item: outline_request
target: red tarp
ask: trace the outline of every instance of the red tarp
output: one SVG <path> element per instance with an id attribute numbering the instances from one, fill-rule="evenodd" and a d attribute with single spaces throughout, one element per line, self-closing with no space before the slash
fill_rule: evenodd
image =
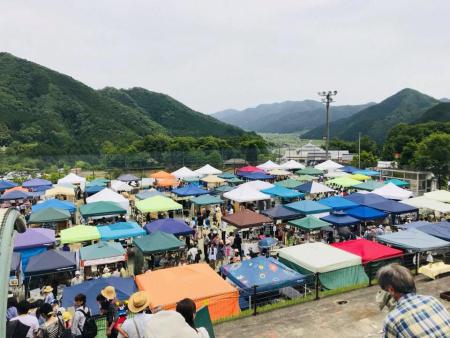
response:
<path id="1" fill-rule="evenodd" d="M 368 262 L 390 258 L 400 256 L 404 253 L 400 250 L 389 247 L 376 242 L 371 241 L 364 239 L 357 239 L 355 240 L 346 241 L 344 242 L 334 243 L 330 244 L 335 247 L 353 254 L 360 256 L 363 264 Z"/>

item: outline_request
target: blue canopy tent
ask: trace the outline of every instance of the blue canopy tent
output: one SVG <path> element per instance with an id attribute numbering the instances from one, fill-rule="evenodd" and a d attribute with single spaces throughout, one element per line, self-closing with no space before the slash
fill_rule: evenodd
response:
<path id="1" fill-rule="evenodd" d="M 389 179 L 384 181 L 385 184 L 393 183 L 395 185 L 399 187 L 406 187 L 410 184 L 408 183 L 410 182 L 394 178 L 393 179 Z"/>
<path id="2" fill-rule="evenodd" d="M 262 172 L 238 172 L 238 176 L 250 180 L 267 180 L 274 179 L 274 176 L 266 174 Z"/>
<path id="3" fill-rule="evenodd" d="M 52 187 L 52 182 L 44 179 L 36 178 L 34 179 L 28 180 L 23 183 L 22 185 L 24 188 L 33 189 L 33 190 L 37 188 L 44 187 L 48 189 Z"/>
<path id="4" fill-rule="evenodd" d="M 292 210 L 282 205 L 279 205 L 269 209 L 263 210 L 261 210 L 260 213 L 269 217 L 275 221 L 276 220 L 283 220 L 285 221 L 297 219 L 301 216 L 301 213 L 297 211 Z"/>
<path id="5" fill-rule="evenodd" d="M 97 227 L 100 234 L 102 240 L 111 240 L 131 238 L 142 236 L 147 234 L 145 230 L 137 223 L 132 221 L 126 222 L 119 222 L 107 225 L 102 225 Z"/>
<path id="6" fill-rule="evenodd" d="M 285 199 L 300 198 L 304 196 L 304 194 L 298 191 L 291 189 L 286 188 L 278 185 L 275 185 L 271 188 L 261 190 L 261 192 L 269 195 L 279 197 Z"/>
<path id="7" fill-rule="evenodd" d="M 274 246 L 278 243 L 278 240 L 276 238 L 270 237 L 266 237 L 258 242 L 258 247 L 261 248 L 270 248 Z"/>
<path id="8" fill-rule="evenodd" d="M 351 216 L 358 219 L 365 221 L 370 220 L 374 220 L 384 218 L 388 215 L 386 213 L 376 209 L 369 207 L 365 206 L 361 206 L 359 207 L 358 207 L 346 210 L 346 213 Z"/>
<path id="9" fill-rule="evenodd" d="M 431 223 L 417 227 L 416 229 L 423 232 L 427 234 L 449 242 L 450 242 L 450 222 L 444 221 L 443 222 L 433 223 Z"/>
<path id="10" fill-rule="evenodd" d="M 444 249 L 450 249 L 450 242 L 445 241 L 441 239 L 435 237 L 416 229 L 410 229 L 412 230 L 403 231 L 387 234 L 381 235 L 376 237 L 377 241 L 382 243 L 389 244 L 395 247 L 407 250 L 418 252 L 430 251 Z"/>
<path id="11" fill-rule="evenodd" d="M 359 169 L 355 171 L 354 170 L 353 174 L 359 174 L 369 176 L 375 176 L 380 175 L 380 172 L 372 170 L 365 169 L 363 170 Z"/>
<path id="12" fill-rule="evenodd" d="M 11 260 L 10 272 L 10 276 L 12 276 L 16 274 L 16 272 L 20 271 L 21 258 L 21 254 L 18 252 L 13 252 Z"/>
<path id="13" fill-rule="evenodd" d="M 3 194 L 0 198 L 0 200 L 22 200 L 27 199 L 31 197 L 30 194 L 27 193 L 19 190 L 14 190 Z"/>
<path id="14" fill-rule="evenodd" d="M 353 202 L 358 204 L 367 206 L 371 206 L 372 204 L 385 202 L 390 200 L 376 194 L 370 193 L 365 194 L 359 193 L 354 193 L 343 197 L 346 199 Z"/>
<path id="15" fill-rule="evenodd" d="M 210 192 L 210 191 L 203 189 L 196 185 L 187 185 L 183 187 L 174 189 L 171 191 L 175 194 L 179 196 L 197 196 L 207 194 L 211 193 Z"/>
<path id="16" fill-rule="evenodd" d="M 336 211 L 340 210 L 344 210 L 357 207 L 361 205 L 359 204 L 351 201 L 342 197 L 336 196 L 333 196 L 319 200 L 319 203 L 330 207 L 334 210 Z"/>
<path id="17" fill-rule="evenodd" d="M 85 191 L 88 196 L 90 196 L 95 194 L 105 189 L 105 186 L 103 185 L 88 185 L 85 187 Z"/>
<path id="18" fill-rule="evenodd" d="M 37 255 L 41 253 L 46 251 L 49 247 L 54 245 L 56 241 L 55 236 L 55 230 L 43 228 L 29 228 L 23 233 L 17 234 L 15 238 L 14 249 L 15 252 L 19 252 L 21 254 L 22 266 L 25 267 L 27 266 L 29 258 Z"/>
<path id="19" fill-rule="evenodd" d="M 194 230 L 189 227 L 184 221 L 171 218 L 164 218 L 166 219 L 161 219 L 148 223 L 144 226 L 146 231 L 150 234 L 159 231 L 166 233 L 172 234 L 175 236 L 184 236 L 189 235 L 194 233 Z"/>
<path id="20" fill-rule="evenodd" d="M 346 166 L 339 168 L 340 171 L 352 174 L 357 171 L 360 171 L 361 169 L 351 166 Z"/>
<path id="21" fill-rule="evenodd" d="M 137 289 L 133 278 L 110 277 L 108 278 L 102 278 L 94 280 L 86 281 L 78 285 L 67 287 L 65 287 L 63 291 L 62 306 L 66 308 L 73 306 L 73 300 L 75 296 L 81 293 L 86 295 L 87 302 L 86 304 L 91 311 L 92 316 L 99 315 L 99 307 L 95 297 L 107 286 L 114 286 L 117 295 L 117 299 L 124 301 L 129 299 L 130 296 L 137 291 Z"/>
<path id="22" fill-rule="evenodd" d="M 154 190 L 148 190 L 139 192 L 136 196 L 137 199 L 142 200 L 155 196 L 161 196 L 165 195 L 161 192 L 157 190 L 153 189 Z"/>
<path id="23" fill-rule="evenodd" d="M 77 269 L 76 254 L 75 252 L 71 252 L 59 250 L 52 249 L 41 253 L 35 256 L 29 258 L 28 263 L 24 270 L 25 274 L 27 277 L 40 275 L 51 274 L 64 271 L 71 271 Z"/>
<path id="24" fill-rule="evenodd" d="M 140 178 L 132 174 L 121 174 L 117 179 L 117 180 L 125 182 L 140 181 Z"/>
<path id="25" fill-rule="evenodd" d="M 405 230 L 408 229 L 412 229 L 429 224 L 431 224 L 427 221 L 418 221 L 409 223 L 401 224 L 396 225 L 397 228 Z"/>
<path id="26" fill-rule="evenodd" d="M 76 205 L 68 201 L 64 201 L 57 199 L 50 199 L 52 200 L 47 200 L 41 203 L 35 204 L 37 205 L 32 206 L 32 212 L 36 212 L 47 208 L 54 208 L 66 210 L 70 212 L 71 213 L 73 213 L 77 210 Z"/>
<path id="27" fill-rule="evenodd" d="M 398 215 L 399 214 L 418 212 L 420 210 L 419 209 L 413 206 L 408 205 L 391 200 L 387 200 L 383 202 L 375 203 L 371 204 L 370 207 L 387 212 L 389 213 Z"/>
<path id="28" fill-rule="evenodd" d="M 0 192 L 17 186 L 17 184 L 13 182 L 6 180 L 0 180 Z"/>
<path id="29" fill-rule="evenodd" d="M 360 223 L 360 220 L 351 216 L 350 216 L 345 213 L 341 211 L 339 212 L 335 212 L 330 214 L 330 215 L 323 217 L 319 218 L 322 220 L 337 226 L 348 226 L 355 225 Z"/>
<path id="30" fill-rule="evenodd" d="M 218 177 L 219 177 L 226 180 L 236 178 L 237 176 L 231 173 L 224 172 L 224 173 L 218 175 Z"/>
<path id="31" fill-rule="evenodd" d="M 308 200 L 305 200 L 292 203 L 291 203 L 284 205 L 289 208 L 297 211 L 301 213 L 306 215 L 311 214 L 322 213 L 331 211 L 332 209 L 331 207 L 324 205 L 314 201 Z"/>

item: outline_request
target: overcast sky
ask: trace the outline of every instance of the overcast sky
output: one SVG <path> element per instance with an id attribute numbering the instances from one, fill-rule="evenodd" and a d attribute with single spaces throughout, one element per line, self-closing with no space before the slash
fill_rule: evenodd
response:
<path id="1" fill-rule="evenodd" d="M 118 1 L 114 0 L 38 1 L 4 0 L 0 4 L 0 49 L 67 74 L 95 88 L 110 86 L 125 88 L 137 86 L 168 94 L 197 110 L 208 113 L 229 108 L 244 108 L 264 103 L 288 100 L 316 99 L 318 90 L 338 89 L 339 93 L 337 97 L 338 104 L 352 104 L 379 101 L 405 87 L 411 87 L 438 98 L 450 96 L 450 0 L 356 0 L 352 1 L 326 0 L 166 0 Z"/>

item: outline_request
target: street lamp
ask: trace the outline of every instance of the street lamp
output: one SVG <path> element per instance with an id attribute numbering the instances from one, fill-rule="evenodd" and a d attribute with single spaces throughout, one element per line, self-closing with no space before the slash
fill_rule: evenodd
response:
<path id="1" fill-rule="evenodd" d="M 328 161 L 329 149 L 329 114 L 330 102 L 334 102 L 333 97 L 333 96 L 337 95 L 337 91 L 335 89 L 334 91 L 330 91 L 326 92 L 327 91 L 318 92 L 318 95 L 322 97 L 321 101 L 326 104 L 326 158 Z"/>

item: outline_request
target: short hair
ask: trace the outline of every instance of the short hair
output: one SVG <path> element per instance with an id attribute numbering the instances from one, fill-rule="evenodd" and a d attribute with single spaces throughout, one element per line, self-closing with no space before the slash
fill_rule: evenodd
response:
<path id="1" fill-rule="evenodd" d="M 50 304 L 46 303 L 44 303 L 39 309 L 39 314 L 42 316 L 49 317 L 53 314 L 53 310 Z"/>
<path id="2" fill-rule="evenodd" d="M 25 314 L 27 314 L 30 308 L 30 305 L 28 301 L 27 300 L 23 300 L 19 302 L 17 306 L 17 310 L 20 315 Z"/>
<path id="3" fill-rule="evenodd" d="M 391 287 L 397 292 L 401 294 L 414 293 L 416 292 L 415 282 L 412 274 L 407 268 L 396 263 L 395 263 L 384 266 L 377 271 L 377 276 L 380 287 L 385 290 L 389 287 Z"/>
<path id="4" fill-rule="evenodd" d="M 83 306 L 84 305 L 86 304 L 86 296 L 84 294 L 80 293 L 81 294 L 77 294 L 74 298 L 75 301 L 80 302 L 81 302 Z"/>
<path id="5" fill-rule="evenodd" d="M 194 316 L 196 312 L 196 305 L 195 303 L 192 299 L 186 298 L 177 303 L 176 306 L 176 311 L 182 315 L 187 323 L 193 328 L 196 329 L 195 327 L 194 320 Z"/>

